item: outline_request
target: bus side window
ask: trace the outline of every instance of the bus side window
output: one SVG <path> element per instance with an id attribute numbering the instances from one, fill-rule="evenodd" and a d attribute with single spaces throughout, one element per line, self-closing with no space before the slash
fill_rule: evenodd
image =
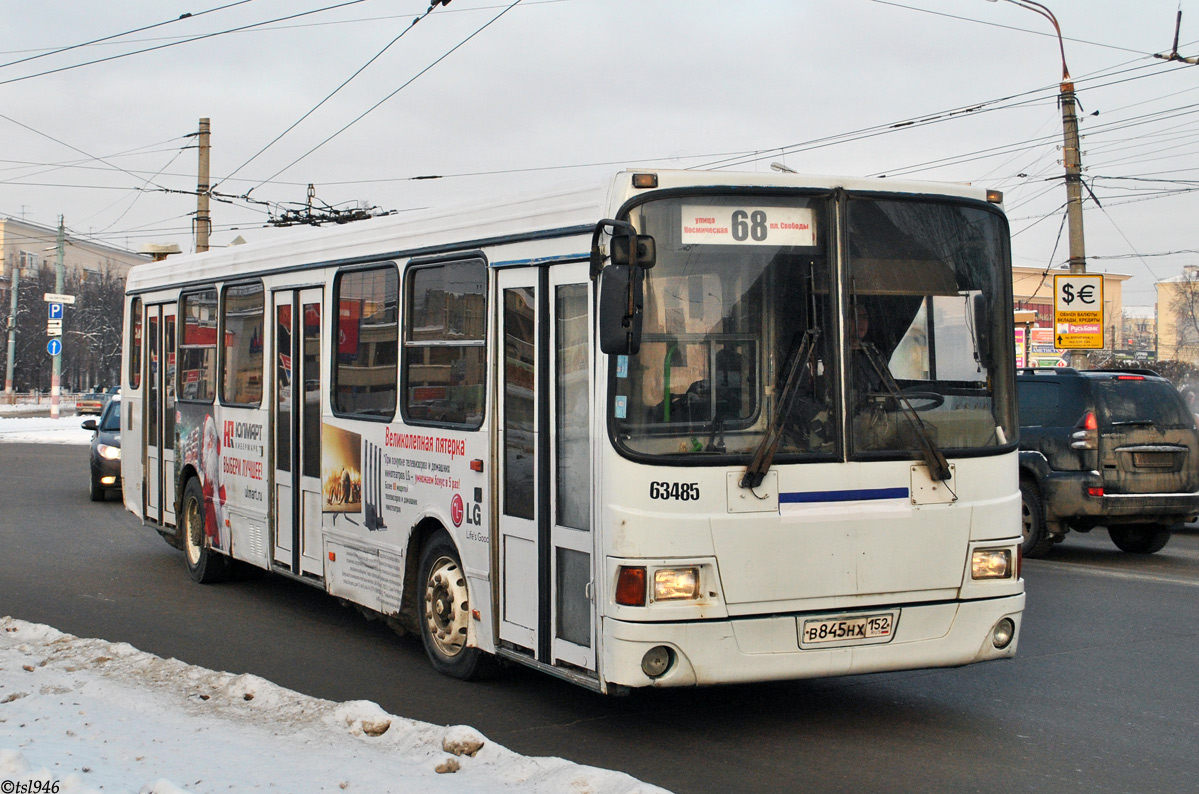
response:
<path id="1" fill-rule="evenodd" d="M 482 423 L 485 397 L 485 347 L 487 268 L 483 260 L 473 259 L 411 268 L 405 278 L 407 293 L 403 408 L 406 421 L 479 427 Z"/>
<path id="2" fill-rule="evenodd" d="M 216 385 L 216 352 L 218 317 L 218 307 L 217 292 L 215 288 L 181 296 L 180 313 L 183 319 L 183 334 L 179 352 L 178 376 L 180 380 L 177 391 L 178 399 L 186 401 L 212 402 Z"/>
<path id="3" fill-rule="evenodd" d="M 142 298 L 133 298 L 131 304 L 129 329 L 130 327 L 130 363 L 128 375 L 128 383 L 131 389 L 136 390 L 140 388 L 141 380 L 142 347 L 143 336 L 142 331 L 143 315 Z"/>
<path id="4" fill-rule="evenodd" d="M 385 266 L 345 272 L 338 275 L 334 288 L 336 354 L 333 365 L 332 401 L 334 413 L 340 416 L 375 417 L 390 420 L 394 417 L 397 398 L 396 387 L 398 339 L 398 272 L 389 262 Z"/>

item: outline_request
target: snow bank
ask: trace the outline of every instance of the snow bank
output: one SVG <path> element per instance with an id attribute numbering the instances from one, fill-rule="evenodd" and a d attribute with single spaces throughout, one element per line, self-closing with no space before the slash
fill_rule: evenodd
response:
<path id="1" fill-rule="evenodd" d="M 497 745 L 469 726 L 440 727 L 391 715 L 370 701 L 337 703 L 301 695 L 253 675 L 216 672 L 140 651 L 127 644 L 78 638 L 41 625 L 4 617 L 0 626 L 0 781 L 59 783 L 58 794 L 96 794 L 113 791 L 152 794 L 259 791 L 482 794 L 499 791 L 586 794 L 648 794 L 665 791 L 620 773 L 574 764 L 558 758 L 526 758 Z"/>

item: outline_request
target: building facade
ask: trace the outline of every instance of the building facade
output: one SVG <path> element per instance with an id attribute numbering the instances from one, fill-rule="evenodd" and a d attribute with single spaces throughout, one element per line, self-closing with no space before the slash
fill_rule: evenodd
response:
<path id="1" fill-rule="evenodd" d="M 1199 265 L 1187 265 L 1180 275 L 1156 283 L 1157 299 L 1157 330 L 1159 359 L 1183 361 L 1192 364 L 1199 364 Z"/>

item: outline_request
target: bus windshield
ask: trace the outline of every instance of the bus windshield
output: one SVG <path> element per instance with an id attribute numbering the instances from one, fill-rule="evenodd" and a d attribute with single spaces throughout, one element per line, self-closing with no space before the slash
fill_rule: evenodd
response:
<path id="1" fill-rule="evenodd" d="M 1012 318 L 991 308 L 1007 305 L 1010 277 L 1006 222 L 1001 212 L 981 202 L 903 196 L 786 194 L 675 196 L 634 206 L 628 218 L 640 232 L 655 237 L 658 263 L 645 274 L 643 334 L 638 354 L 618 357 L 612 373 L 610 420 L 616 445 L 630 457 L 691 456 L 716 463 L 740 462 L 759 448 L 765 434 L 780 433 L 775 460 L 920 459 L 930 445 L 949 454 L 981 454 L 1014 441 Z"/>

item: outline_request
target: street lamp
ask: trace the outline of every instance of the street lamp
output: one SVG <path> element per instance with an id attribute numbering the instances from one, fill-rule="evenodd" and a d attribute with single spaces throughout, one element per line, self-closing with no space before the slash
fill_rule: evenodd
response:
<path id="1" fill-rule="evenodd" d="M 1067 215 L 1069 239 L 1069 272 L 1073 274 L 1086 274 L 1086 267 L 1082 203 L 1081 156 L 1074 86 L 1067 67 L 1061 30 L 1055 15 L 1044 5 L 1033 0 L 1007 0 L 1005 1 L 1038 14 L 1051 22 L 1057 36 L 1061 56 L 1062 76 L 1060 84 L 1059 102 L 1062 112 L 1064 141 L 1063 158 L 1067 196 Z M 1084 368 L 1086 360 L 1085 353 L 1076 349 L 1072 354 L 1072 362 L 1076 368 Z"/>

